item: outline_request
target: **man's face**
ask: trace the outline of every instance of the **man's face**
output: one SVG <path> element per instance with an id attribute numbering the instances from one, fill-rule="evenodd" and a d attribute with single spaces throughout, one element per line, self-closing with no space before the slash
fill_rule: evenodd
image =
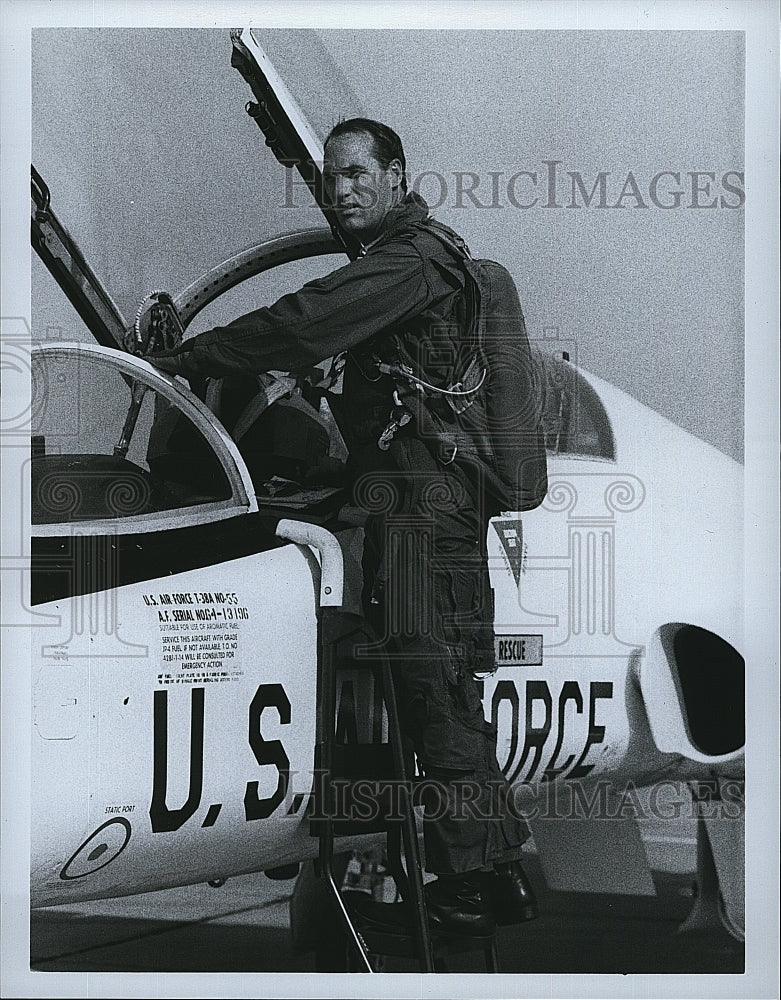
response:
<path id="1" fill-rule="evenodd" d="M 365 243 L 371 239 L 387 213 L 402 197 L 401 182 L 402 174 L 400 161 L 394 160 L 384 169 L 375 157 L 372 137 L 363 133 L 346 133 L 330 140 L 327 144 L 324 161 L 324 176 L 326 197 L 334 209 L 339 226 Z"/>

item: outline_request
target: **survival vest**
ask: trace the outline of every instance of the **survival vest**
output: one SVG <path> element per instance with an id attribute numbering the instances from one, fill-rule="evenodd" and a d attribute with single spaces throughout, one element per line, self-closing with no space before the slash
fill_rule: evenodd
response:
<path id="1" fill-rule="evenodd" d="M 412 224 L 410 235 L 422 230 L 436 237 L 459 261 L 468 278 L 465 287 L 467 348 L 450 383 L 435 385 L 405 349 L 402 337 L 395 336 L 396 357 L 394 362 L 380 361 L 379 370 L 392 377 L 396 387 L 396 398 L 415 420 L 418 435 L 430 443 L 441 463 L 474 464 L 502 510 L 524 511 L 540 506 L 547 492 L 546 450 L 542 425 L 542 387 L 531 353 L 516 285 L 506 268 L 492 260 L 474 260 L 461 236 L 431 218 Z M 399 416 L 396 426 L 403 426 L 404 416 Z"/>

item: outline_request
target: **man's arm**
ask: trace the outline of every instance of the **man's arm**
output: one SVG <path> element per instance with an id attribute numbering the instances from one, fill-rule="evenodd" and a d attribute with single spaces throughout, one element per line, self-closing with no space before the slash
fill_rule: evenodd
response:
<path id="1" fill-rule="evenodd" d="M 309 366 L 353 347 L 381 331 L 412 318 L 452 293 L 453 289 L 429 273 L 420 254 L 411 243 L 398 241 L 390 243 L 303 287 L 297 292 L 284 296 L 271 306 L 254 311 L 223 327 L 219 327 L 184 341 L 176 350 L 150 356 L 149 361 L 172 374 L 219 377 L 236 372 L 260 372 L 270 370 L 294 370 Z"/>

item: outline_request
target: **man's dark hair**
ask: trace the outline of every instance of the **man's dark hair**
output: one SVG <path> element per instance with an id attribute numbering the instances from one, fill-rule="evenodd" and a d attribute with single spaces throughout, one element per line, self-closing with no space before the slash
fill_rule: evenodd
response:
<path id="1" fill-rule="evenodd" d="M 364 134 L 370 136 L 373 142 L 373 155 L 383 168 L 387 169 L 392 159 L 399 159 L 402 169 L 402 190 L 406 193 L 406 160 L 401 140 L 397 133 L 387 125 L 371 119 L 359 117 L 340 121 L 331 130 L 325 140 L 324 149 L 332 138 L 347 134 Z"/>

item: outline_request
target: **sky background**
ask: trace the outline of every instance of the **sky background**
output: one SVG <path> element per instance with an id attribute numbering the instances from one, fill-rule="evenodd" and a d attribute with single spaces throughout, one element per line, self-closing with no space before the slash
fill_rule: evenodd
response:
<path id="1" fill-rule="evenodd" d="M 263 30 L 258 37 L 321 137 L 339 118 L 363 113 L 391 124 L 404 139 L 409 175 L 433 204 L 435 216 L 463 233 L 475 255 L 500 260 L 514 275 L 534 341 L 558 340 L 583 365 L 738 460 L 743 452 L 743 210 L 722 180 L 729 171 L 742 172 L 744 161 L 744 37 L 742 32 L 297 30 Z M 52 205 L 131 322 L 141 298 L 156 288 L 176 293 L 220 260 L 276 234 L 323 224 L 306 191 L 295 189 L 295 208 L 285 208 L 285 173 L 242 108 L 252 93 L 230 62 L 231 42 L 226 29 L 39 29 L 32 33 L 32 160 L 52 190 Z M 335 257 L 286 266 L 230 292 L 198 317 L 192 329 L 203 330 L 270 301 L 341 262 Z M 80 321 L 33 256 L 33 337 L 84 340 Z M 628 192 L 621 208 L 571 207 L 571 172 L 578 172 L 589 192 L 600 171 L 606 172 L 607 205 L 616 205 L 631 170 L 646 209 Z M 478 174 L 477 200 L 491 204 L 491 174 L 498 175 L 499 207 L 480 207 L 458 194 L 456 171 Z M 680 186 L 667 176 L 659 184 L 660 201 L 681 189 L 680 207 L 666 210 L 651 203 L 649 183 L 661 170 L 680 173 Z M 692 208 L 692 170 L 716 175 L 698 201 L 716 208 Z M 546 160 L 558 165 L 557 208 L 548 208 Z M 538 204 L 526 209 L 511 205 L 506 185 L 519 170 L 538 174 L 516 181 L 516 200 Z M 742 187 L 734 173 L 727 182 Z"/>

